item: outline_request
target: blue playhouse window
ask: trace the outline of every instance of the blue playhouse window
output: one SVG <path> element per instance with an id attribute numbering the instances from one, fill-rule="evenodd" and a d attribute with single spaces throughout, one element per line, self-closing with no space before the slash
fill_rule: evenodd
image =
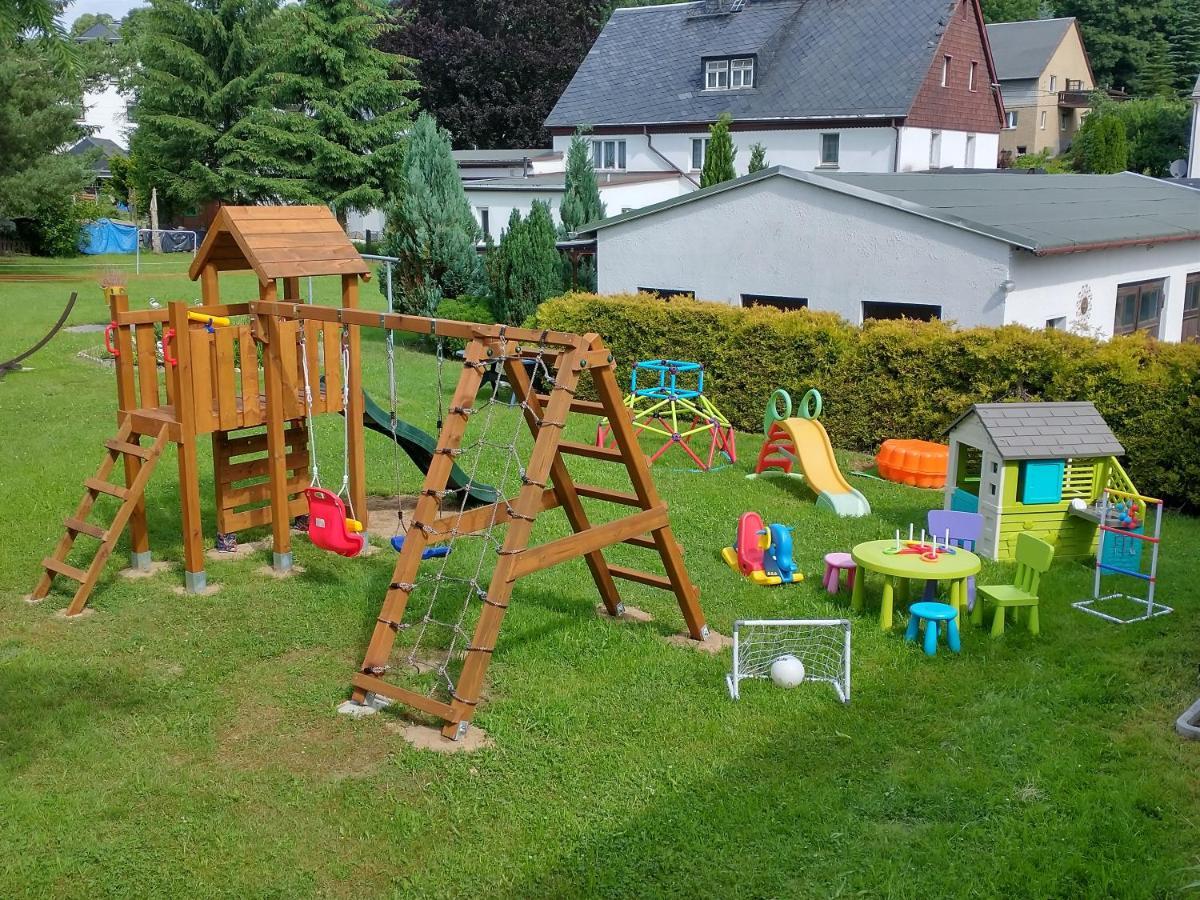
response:
<path id="1" fill-rule="evenodd" d="M 1029 461 L 1022 463 L 1020 477 L 1020 502 L 1024 504 L 1049 504 L 1062 502 L 1062 486 L 1065 467 L 1065 460 L 1047 460 L 1045 461 Z"/>

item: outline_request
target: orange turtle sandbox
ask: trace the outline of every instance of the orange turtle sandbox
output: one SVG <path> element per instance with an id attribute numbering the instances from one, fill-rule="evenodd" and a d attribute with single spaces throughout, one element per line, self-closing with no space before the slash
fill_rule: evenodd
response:
<path id="1" fill-rule="evenodd" d="M 940 488 L 945 486 L 948 466 L 948 447 L 934 442 L 915 440 L 889 439 L 883 443 L 876 458 L 879 475 L 887 480 L 922 488 Z"/>

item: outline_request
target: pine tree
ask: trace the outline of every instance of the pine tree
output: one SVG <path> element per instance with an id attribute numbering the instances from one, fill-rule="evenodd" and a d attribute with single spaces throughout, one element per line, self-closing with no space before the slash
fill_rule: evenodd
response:
<path id="1" fill-rule="evenodd" d="M 748 172 L 752 173 L 766 169 L 769 165 L 765 157 L 766 149 L 763 144 L 757 142 L 751 146 L 751 155 L 748 166 Z"/>
<path id="2" fill-rule="evenodd" d="M 1151 40 L 1148 52 L 1134 81 L 1135 90 L 1141 97 L 1171 97 L 1175 96 L 1174 75 L 1169 57 L 1171 49 L 1165 38 L 1159 34 Z"/>
<path id="3" fill-rule="evenodd" d="M 601 200 L 589 145 L 581 133 L 576 131 L 568 147 L 565 178 L 565 191 L 560 210 L 560 217 L 566 232 L 575 232 L 585 224 L 604 218 L 605 208 Z"/>
<path id="4" fill-rule="evenodd" d="M 449 137 L 428 114 L 422 113 L 411 128 L 402 169 L 399 200 L 388 210 L 387 223 L 382 242 L 386 254 L 400 258 L 395 265 L 394 302 L 398 311 L 431 317 L 444 297 L 478 296 L 484 287 L 482 266 L 476 247 L 479 231 L 465 194 L 451 153 Z"/>
<path id="5" fill-rule="evenodd" d="M 601 201 L 589 143 L 580 132 L 576 132 L 568 148 L 564 197 L 559 212 L 562 223 L 559 232 L 560 237 L 565 240 L 583 225 L 604 218 L 606 213 L 605 206 Z M 564 256 L 562 260 L 562 282 L 564 289 L 575 289 L 594 292 L 596 285 L 596 270 L 594 258 L 585 258 L 573 267 L 570 260 Z"/>
<path id="6" fill-rule="evenodd" d="M 410 127 L 413 104 L 408 95 L 417 87 L 408 76 L 405 60 L 377 49 L 376 43 L 386 30 L 379 12 L 362 0 L 305 0 L 283 7 L 271 35 L 264 65 L 270 73 L 263 92 L 266 103 L 242 120 L 218 145 L 246 176 L 245 193 L 292 202 L 330 204 L 343 222 L 349 210 L 364 211 L 386 205 L 395 197 L 403 158 L 402 134 Z"/>
<path id="7" fill-rule="evenodd" d="M 522 219 L 519 210 L 513 209 L 506 229 L 501 237 L 493 267 L 493 308 L 499 320 L 511 324 L 521 324 L 534 312 L 539 304 L 561 290 L 561 265 L 555 245 L 556 235 L 548 205 L 540 201 L 535 201 L 527 219 Z"/>
<path id="8" fill-rule="evenodd" d="M 133 96 L 129 117 L 138 125 L 131 140 L 131 151 L 139 160 L 139 192 L 149 197 L 150 188 L 157 188 L 161 211 L 167 216 L 214 199 L 242 204 L 272 197 L 256 188 L 256 161 L 232 154 L 221 139 L 237 127 L 259 100 L 263 77 L 264 46 L 276 12 L 276 0 L 150 0 L 150 6 L 136 11 L 124 29 L 125 39 L 131 41 L 139 61 L 129 78 Z"/>
<path id="9" fill-rule="evenodd" d="M 1176 7 L 1168 39 L 1170 46 L 1169 60 L 1175 74 L 1175 87 L 1185 95 L 1190 94 L 1200 76 L 1200 0 L 1177 0 Z"/>
<path id="10" fill-rule="evenodd" d="M 737 177 L 734 166 L 736 152 L 729 130 L 732 120 L 728 113 L 723 113 L 710 128 L 710 134 L 701 175 L 701 188 L 708 187 Z"/>

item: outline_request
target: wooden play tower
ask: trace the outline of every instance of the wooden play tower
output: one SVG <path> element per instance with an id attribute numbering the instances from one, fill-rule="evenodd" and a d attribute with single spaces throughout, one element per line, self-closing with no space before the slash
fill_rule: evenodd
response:
<path id="1" fill-rule="evenodd" d="M 474 714 L 498 634 L 518 578 L 583 556 L 610 615 L 622 613 L 616 580 L 627 580 L 673 592 L 693 640 L 709 634 L 699 602 L 617 384 L 614 359 L 598 337 L 359 310 L 359 281 L 369 277 L 368 267 L 324 207 L 225 207 L 220 211 L 190 270 L 202 287 L 202 306 L 171 302 L 167 310 L 130 310 L 124 289 L 108 288 L 111 342 L 117 360 L 118 432 L 105 446 L 105 456 L 52 555 L 42 561 L 43 574 L 31 598 L 45 598 L 56 575 L 79 583 L 67 614 L 80 613 L 125 526 L 129 526 L 134 566 L 148 567 L 151 559 L 143 491 L 168 442 L 178 449 L 186 590 L 196 593 L 206 588 L 196 440 L 207 433 L 213 442 L 218 533 L 271 524 L 274 569 L 292 568 L 290 519 L 306 511 L 305 392 L 300 353 L 305 352 L 314 414 L 343 413 L 346 419 L 351 504 L 366 509 L 360 332 L 362 327 L 465 340 L 464 363 L 364 659 L 352 682 L 352 699 L 360 704 L 382 696 L 441 719 L 445 737 L 462 737 Z M 394 683 L 387 674 L 411 595 L 423 584 L 422 557 L 430 546 L 500 528 L 491 575 L 469 593 L 477 619 L 443 697 Z M 476 508 L 442 508 L 484 377 L 497 366 L 504 371 L 533 442 L 516 494 Z M 566 464 L 570 456 L 616 464 L 627 472 L 631 491 L 576 483 Z M 563 440 L 563 428 L 575 414 L 608 419 L 612 447 Z M 258 275 L 258 300 L 223 304 L 218 291 L 219 272 L 246 270 Z M 339 276 L 342 306 L 322 307 L 300 302 L 300 277 Z M 651 550 L 662 563 L 663 574 L 611 564 L 602 551 L 620 544 Z M 538 546 L 528 544 L 534 523 L 542 513 L 561 506 L 573 534 Z M 119 500 L 118 512 L 106 526 L 87 520 L 102 493 Z M 611 521 L 593 525 L 583 500 L 633 510 Z M 66 561 L 81 534 L 100 542 L 85 566 Z M 537 394 L 527 366 L 531 362 L 551 387 Z M 576 392 L 589 377 L 597 400 L 583 400 Z M 125 485 L 110 478 L 119 460 L 124 465 Z M 341 380 L 343 352 L 348 360 L 345 386 Z"/>

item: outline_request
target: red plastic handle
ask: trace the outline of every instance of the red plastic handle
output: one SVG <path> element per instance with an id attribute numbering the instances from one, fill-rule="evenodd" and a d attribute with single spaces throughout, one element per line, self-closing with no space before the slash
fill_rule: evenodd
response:
<path id="1" fill-rule="evenodd" d="M 111 322 L 104 328 L 104 344 L 107 351 L 114 357 L 120 357 L 120 350 L 112 344 L 112 336 L 115 332 L 118 326 L 116 322 Z"/>
<path id="2" fill-rule="evenodd" d="M 176 331 L 174 328 L 167 328 L 164 332 L 162 341 L 162 345 L 164 361 L 167 365 L 173 366 L 177 366 L 178 360 L 171 355 L 169 349 L 170 342 L 176 337 Z"/>

